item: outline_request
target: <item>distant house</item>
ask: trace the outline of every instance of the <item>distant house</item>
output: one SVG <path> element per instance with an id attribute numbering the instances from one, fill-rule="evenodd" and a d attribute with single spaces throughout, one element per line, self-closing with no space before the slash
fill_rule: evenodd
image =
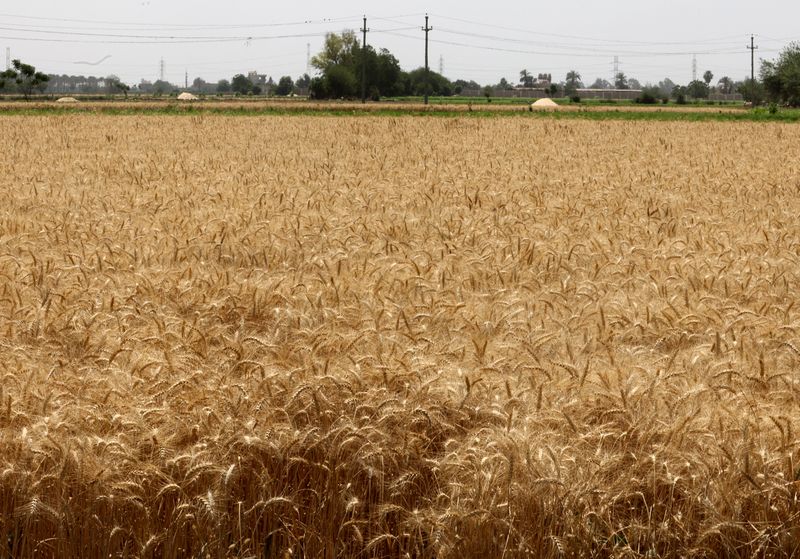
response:
<path id="1" fill-rule="evenodd" d="M 260 74 L 256 71 L 250 71 L 247 75 L 248 78 L 253 85 L 259 86 L 263 87 L 267 82 L 268 76 L 265 74 Z"/>
<path id="2" fill-rule="evenodd" d="M 549 88 L 552 83 L 552 74 L 545 74 L 539 73 L 537 78 L 534 82 L 533 87 L 535 89 L 545 89 Z"/>

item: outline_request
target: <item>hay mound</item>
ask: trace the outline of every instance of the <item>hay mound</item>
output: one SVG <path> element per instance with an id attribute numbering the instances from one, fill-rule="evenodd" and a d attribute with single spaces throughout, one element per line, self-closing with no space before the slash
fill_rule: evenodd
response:
<path id="1" fill-rule="evenodd" d="M 187 101 L 193 101 L 198 100 L 198 97 L 188 92 L 184 92 L 180 94 L 179 94 L 177 98 L 178 100 Z"/>
<path id="2" fill-rule="evenodd" d="M 63 97 L 56 100 L 57 103 L 76 103 L 79 101 L 73 97 Z"/>
<path id="3" fill-rule="evenodd" d="M 544 98 L 536 101 L 530 106 L 534 110 L 555 110 L 559 108 L 559 105 L 549 98 Z"/>

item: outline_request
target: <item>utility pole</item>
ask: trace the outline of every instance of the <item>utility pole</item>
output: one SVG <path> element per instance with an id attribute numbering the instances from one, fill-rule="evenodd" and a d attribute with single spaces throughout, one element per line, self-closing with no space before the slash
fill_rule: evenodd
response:
<path id="1" fill-rule="evenodd" d="M 361 70 L 362 98 L 362 104 L 366 104 L 366 96 L 367 92 L 366 87 L 366 64 L 367 60 L 366 51 L 366 37 L 369 30 L 367 27 L 367 19 L 364 14 L 363 21 L 363 26 L 361 30 L 363 34 L 362 51 L 361 55 L 362 59 Z"/>
<path id="2" fill-rule="evenodd" d="M 429 25 L 429 17 L 426 13 L 425 20 L 425 27 L 422 29 L 425 33 L 425 74 L 424 97 L 424 104 L 428 106 L 429 98 L 430 79 L 428 55 L 429 51 L 429 42 L 428 38 L 429 32 L 433 29 Z"/>
<path id="3" fill-rule="evenodd" d="M 746 47 L 751 51 L 751 83 L 755 83 L 754 72 L 754 53 L 759 47 L 754 44 L 754 35 L 751 35 L 751 40 L 750 45 Z"/>

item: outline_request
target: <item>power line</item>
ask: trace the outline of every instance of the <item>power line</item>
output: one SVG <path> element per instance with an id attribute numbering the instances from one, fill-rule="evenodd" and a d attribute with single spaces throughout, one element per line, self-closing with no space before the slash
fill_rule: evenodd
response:
<path id="1" fill-rule="evenodd" d="M 513 31 L 525 34 L 552 37 L 574 39 L 582 41 L 590 41 L 610 43 L 615 45 L 620 44 L 626 44 L 634 46 L 643 46 L 650 45 L 654 46 L 673 45 L 688 45 L 711 44 L 723 41 L 730 41 L 742 35 L 733 35 L 709 39 L 704 39 L 696 41 L 630 41 L 573 35 L 560 34 L 536 31 L 528 29 L 517 28 L 490 24 L 485 22 L 480 22 L 436 14 L 431 14 L 442 19 L 484 27 L 493 28 L 508 31 Z"/>
<path id="2" fill-rule="evenodd" d="M 172 23 L 164 24 L 145 22 L 140 23 L 93 20 L 20 15 L 0 13 L 0 17 L 42 21 L 50 21 L 72 23 L 85 23 L 99 25 L 132 26 L 157 28 L 196 29 L 224 29 L 270 27 L 328 24 L 358 20 L 356 15 L 333 18 L 322 18 L 302 20 L 290 22 L 252 23 L 242 24 L 210 24 L 204 25 Z"/>
<path id="3" fill-rule="evenodd" d="M 583 43 L 579 46 L 563 43 L 555 43 L 549 40 L 535 41 L 513 38 L 505 36 L 491 35 L 450 29 L 441 27 L 437 30 L 443 33 L 475 38 L 485 39 L 489 40 L 548 48 L 565 48 L 572 51 L 581 52 L 605 53 L 610 54 L 621 51 L 620 47 L 612 49 L 606 48 L 612 45 L 604 45 L 601 47 L 587 43 Z M 649 54 L 654 51 L 624 51 L 628 53 Z M 730 42 L 726 42 L 727 48 L 732 48 L 739 43 Z"/>
<path id="4" fill-rule="evenodd" d="M 585 53 L 556 52 L 550 51 L 516 49 L 483 45 L 453 41 L 431 39 L 430 42 L 434 43 L 482 50 L 511 53 L 548 56 L 576 57 L 587 58 L 604 58 L 608 55 L 604 53 L 591 54 Z M 693 52 L 630 52 L 624 54 L 629 57 L 673 56 L 685 56 Z M 725 50 L 699 52 L 697 54 L 714 55 L 720 55 L 741 53 L 741 48 Z M 416 37 L 394 32 L 387 32 L 387 34 L 414 40 L 419 39 Z"/>
<path id="5" fill-rule="evenodd" d="M 230 38 L 210 39 L 181 39 L 169 40 L 165 39 L 159 40 L 95 40 L 25 37 L 2 35 L 0 38 L 11 40 L 52 43 L 91 44 L 124 44 L 128 45 L 143 44 L 204 44 L 224 43 L 265 40 L 291 39 L 294 38 L 307 38 L 325 36 L 328 32 L 319 32 L 315 33 L 309 33 L 263 36 L 257 36 Z"/>

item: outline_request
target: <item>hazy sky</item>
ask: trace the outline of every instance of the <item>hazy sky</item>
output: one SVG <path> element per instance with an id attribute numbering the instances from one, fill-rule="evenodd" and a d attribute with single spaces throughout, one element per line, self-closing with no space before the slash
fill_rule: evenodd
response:
<path id="1" fill-rule="evenodd" d="M 384 2 L 303 0 L 278 2 L 179 0 L 4 0 L 0 5 L 0 47 L 10 47 L 12 58 L 20 58 L 46 72 L 103 76 L 114 73 L 129 83 L 158 79 L 160 60 L 164 57 L 167 80 L 181 85 L 188 70 L 189 82 L 198 76 L 210 81 L 253 70 L 271 75 L 276 80 L 283 75 L 299 76 L 306 70 L 308 44 L 312 54 L 320 49 L 326 32 L 360 28 L 362 14 L 368 16 L 368 43 L 391 50 L 406 70 L 423 65 L 424 47 L 422 27 L 426 11 L 430 13 L 430 66 L 438 72 L 441 62 L 445 76 L 495 84 L 502 76 L 515 83 L 523 67 L 533 73 L 552 73 L 554 80 L 563 80 L 568 70 L 578 69 L 587 85 L 599 76 L 611 80 L 616 55 L 622 72 L 643 82 L 656 82 L 667 76 L 679 84 L 691 81 L 693 53 L 697 59 L 698 78 L 706 70 L 712 70 L 716 80 L 726 74 L 738 80 L 749 74 L 749 34 L 756 34 L 757 58 L 775 58 L 784 45 L 799 38 L 800 2 L 769 0 L 758 2 L 739 0 L 718 1 L 582 0 L 541 2 L 503 1 L 465 2 L 461 0 Z M 97 62 L 111 56 L 95 66 L 75 62 Z"/>

